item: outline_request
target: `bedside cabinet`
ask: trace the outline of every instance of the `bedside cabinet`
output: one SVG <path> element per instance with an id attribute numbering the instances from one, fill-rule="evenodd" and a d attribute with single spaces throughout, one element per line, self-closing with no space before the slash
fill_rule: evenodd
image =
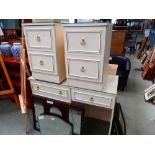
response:
<path id="1" fill-rule="evenodd" d="M 102 91 L 103 86 L 106 78 L 107 66 L 109 62 L 109 57 L 111 41 L 112 25 L 110 24 L 64 24 L 63 27 L 64 27 L 65 45 L 65 51 L 66 73 L 68 81 L 68 85 L 70 86 L 88 89 L 100 91 Z"/>
<path id="2" fill-rule="evenodd" d="M 43 23 L 32 23 L 28 24 L 23 24 L 24 32 L 26 40 L 26 45 L 28 53 L 29 58 L 30 68 L 31 69 L 33 78 L 40 80 L 57 83 L 60 83 L 66 79 L 65 63 L 64 52 L 64 35 L 63 30 L 61 24 Z"/>

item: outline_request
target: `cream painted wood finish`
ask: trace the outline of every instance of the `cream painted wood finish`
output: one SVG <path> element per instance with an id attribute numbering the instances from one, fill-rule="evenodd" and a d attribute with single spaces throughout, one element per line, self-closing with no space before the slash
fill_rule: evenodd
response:
<path id="1" fill-rule="evenodd" d="M 37 79 L 49 82 L 60 83 L 66 79 L 65 61 L 64 54 L 64 33 L 61 24 L 43 23 L 30 23 L 28 24 L 23 24 L 24 32 L 26 40 L 26 44 L 29 58 L 30 66 L 30 68 L 32 72 L 32 76 Z"/>
<path id="2" fill-rule="evenodd" d="M 70 88 L 62 84 L 56 84 L 40 81 L 32 79 L 34 78 L 29 78 L 31 86 L 32 92 L 32 94 L 41 96 L 54 99 L 57 100 L 63 101 L 69 103 L 71 103 L 71 97 Z"/>
<path id="3" fill-rule="evenodd" d="M 25 33 L 27 45 L 27 49 L 29 50 L 46 49 L 54 51 L 56 51 L 52 48 L 55 48 L 55 41 L 54 34 L 55 36 L 54 32 L 55 34 L 54 30 L 55 31 L 53 26 L 31 26 L 30 24 L 30 27 L 26 27 L 25 29 Z"/>
<path id="4" fill-rule="evenodd" d="M 103 85 L 102 91 L 95 91 L 86 89 L 82 89 L 77 87 L 71 87 L 71 92 L 72 100 L 80 103 L 84 103 L 101 107 L 109 108 L 110 109 L 114 109 L 114 107 L 116 100 L 117 92 L 118 80 L 118 76 L 112 75 L 107 75 L 106 81 L 104 87 Z"/>
<path id="5" fill-rule="evenodd" d="M 43 54 L 45 55 L 39 53 L 35 53 L 34 55 L 33 51 L 31 54 L 29 51 L 29 55 L 31 70 L 32 72 L 35 71 L 41 72 L 42 74 L 42 72 L 50 74 L 57 74 L 56 67 L 57 69 L 56 62 L 56 57 L 53 53 L 52 55 L 47 54 L 49 55 L 45 54 L 47 55 Z"/>
<path id="6" fill-rule="evenodd" d="M 92 79 L 99 80 L 99 63 L 101 62 L 97 61 L 90 60 L 76 59 L 68 59 L 68 77 L 76 78 L 77 77 L 82 78 L 80 77 L 85 78 L 87 79 L 85 80 Z"/>
<path id="7" fill-rule="evenodd" d="M 100 52 L 101 44 L 100 45 L 101 37 L 101 33 L 99 32 L 69 32 L 66 34 L 67 42 L 67 48 L 68 52 L 79 52 L 94 53 L 98 53 Z"/>
<path id="8" fill-rule="evenodd" d="M 92 105 L 108 108 L 113 109 L 115 100 L 115 96 L 113 95 L 106 94 L 101 92 L 93 91 L 82 89 L 84 90 L 80 89 L 72 88 L 71 90 L 72 96 L 72 100 L 74 101 L 85 103 Z"/>
<path id="9" fill-rule="evenodd" d="M 47 82 L 36 80 L 32 77 L 29 78 L 31 84 L 32 94 L 41 96 L 70 103 L 75 101 L 76 102 L 82 106 L 84 105 L 86 107 L 85 110 L 85 116 L 96 118 L 101 120 L 110 121 L 110 123 L 109 134 L 110 134 L 114 112 L 114 108 L 116 100 L 117 92 L 118 80 L 118 76 L 112 75 L 107 75 L 106 82 L 105 80 L 105 85 L 103 86 L 102 91 L 96 91 L 85 89 L 77 88 L 68 86 L 68 81 L 66 81 L 61 84 L 55 84 Z M 48 78 L 48 77 L 45 73 L 46 78 Z M 37 75 L 35 76 L 39 76 L 41 75 Z"/>
<path id="10" fill-rule="evenodd" d="M 107 67 L 109 62 L 110 46 L 111 41 L 112 25 L 110 24 L 64 24 L 65 48 L 66 75 L 67 77 L 69 86 L 77 87 L 82 88 L 100 91 L 102 91 L 103 86 L 104 84 L 105 79 L 106 81 Z"/>

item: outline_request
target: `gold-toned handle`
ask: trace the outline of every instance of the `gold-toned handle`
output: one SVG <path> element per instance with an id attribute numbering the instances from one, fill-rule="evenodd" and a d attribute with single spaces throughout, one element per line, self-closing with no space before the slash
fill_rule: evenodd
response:
<path id="1" fill-rule="evenodd" d="M 81 39 L 80 45 L 81 44 L 83 47 L 86 43 L 85 39 Z"/>
<path id="2" fill-rule="evenodd" d="M 94 102 L 94 98 L 92 97 L 90 97 L 90 102 Z"/>
<path id="3" fill-rule="evenodd" d="M 40 42 L 41 40 L 40 36 L 37 36 L 37 41 Z"/>
<path id="4" fill-rule="evenodd" d="M 60 93 L 58 94 L 63 95 L 63 92 L 61 91 L 58 92 Z"/>
<path id="5" fill-rule="evenodd" d="M 81 68 L 81 72 L 85 72 L 85 69 L 83 65 Z"/>
<path id="6" fill-rule="evenodd" d="M 39 90 L 39 86 L 37 86 L 36 89 Z"/>
<path id="7" fill-rule="evenodd" d="M 41 59 L 40 64 L 41 65 L 42 65 L 43 67 L 44 63 Z"/>

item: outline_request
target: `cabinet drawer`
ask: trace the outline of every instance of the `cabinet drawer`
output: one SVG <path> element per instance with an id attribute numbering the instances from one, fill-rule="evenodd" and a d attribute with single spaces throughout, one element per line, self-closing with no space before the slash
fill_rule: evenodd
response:
<path id="1" fill-rule="evenodd" d="M 101 49 L 101 33 L 99 32 L 68 32 L 66 33 L 67 45 L 67 51 L 70 52 L 78 52 L 93 53 L 91 54 L 96 53 L 100 53 Z"/>
<path id="2" fill-rule="evenodd" d="M 68 77 L 77 79 L 78 78 L 82 78 L 82 80 L 91 80 L 100 81 L 100 75 L 99 77 L 100 71 L 99 72 L 100 65 L 100 61 L 91 60 L 75 59 L 68 58 L 67 60 L 68 62 Z"/>
<path id="3" fill-rule="evenodd" d="M 71 103 L 70 90 L 71 89 L 65 86 L 59 85 L 58 85 L 46 82 L 34 81 L 32 81 L 30 80 L 31 83 L 32 93 L 36 95 L 40 95 L 41 96 L 50 98 L 62 101 Z"/>
<path id="4" fill-rule="evenodd" d="M 115 97 L 111 95 L 105 93 L 93 91 L 78 89 L 76 89 L 72 88 L 71 92 L 72 96 L 72 100 L 74 101 L 81 102 L 92 105 L 101 106 L 99 107 L 113 108 L 114 103 L 115 99 Z"/>
<path id="5" fill-rule="evenodd" d="M 54 52 L 54 29 L 53 27 L 37 28 L 39 27 L 32 28 L 34 27 L 29 27 L 31 28 L 27 28 L 25 31 L 25 33 L 27 44 L 27 48 L 30 49 L 41 49 L 39 48 L 53 50 Z"/>
<path id="6" fill-rule="evenodd" d="M 55 55 L 44 55 L 36 53 L 36 54 L 29 53 L 29 57 L 30 65 L 32 71 L 36 71 L 50 74 L 54 74 L 56 75 L 57 73 Z"/>

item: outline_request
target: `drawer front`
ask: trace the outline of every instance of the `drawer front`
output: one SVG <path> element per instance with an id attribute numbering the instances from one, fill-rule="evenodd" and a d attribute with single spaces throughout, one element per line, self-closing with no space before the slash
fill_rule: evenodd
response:
<path id="1" fill-rule="evenodd" d="M 74 59 L 69 58 L 67 59 L 68 63 L 68 77 L 77 79 L 81 78 L 79 79 L 86 80 L 101 81 L 100 76 L 100 70 L 99 72 L 100 66 L 100 61 L 90 60 Z"/>
<path id="2" fill-rule="evenodd" d="M 111 96 L 108 94 L 103 93 L 99 92 L 91 92 L 87 90 L 81 90 L 73 89 L 71 90 L 72 96 L 72 100 L 74 101 L 81 102 L 92 105 L 101 106 L 99 107 L 113 108 L 114 98 L 115 100 L 114 96 Z"/>
<path id="3" fill-rule="evenodd" d="M 92 54 L 95 53 L 100 53 L 101 49 L 101 33 L 99 32 L 68 32 L 66 33 L 67 45 L 67 51 L 70 52 L 77 52 L 92 53 Z"/>
<path id="4" fill-rule="evenodd" d="M 54 29 L 53 27 L 51 28 L 52 27 L 48 28 L 39 28 L 35 27 L 35 28 L 26 29 L 25 32 L 26 39 L 27 43 L 27 48 L 30 49 L 47 49 L 55 51 L 54 50 L 54 39 L 55 41 L 54 34 Z"/>
<path id="5" fill-rule="evenodd" d="M 37 54 L 39 53 L 35 54 L 29 53 L 29 58 L 31 70 L 34 71 L 42 72 L 50 74 L 55 74 L 56 76 L 57 72 L 57 69 L 56 64 L 55 55 L 47 55 Z"/>
<path id="6" fill-rule="evenodd" d="M 46 97 L 51 98 L 58 100 L 64 101 L 67 102 L 71 102 L 70 92 L 70 88 L 69 88 L 62 86 L 59 85 L 59 86 L 48 83 L 45 84 L 45 81 L 44 83 L 42 82 L 38 83 L 40 82 L 35 83 L 37 82 L 32 82 L 31 80 L 31 83 L 32 93 L 38 95 Z"/>

